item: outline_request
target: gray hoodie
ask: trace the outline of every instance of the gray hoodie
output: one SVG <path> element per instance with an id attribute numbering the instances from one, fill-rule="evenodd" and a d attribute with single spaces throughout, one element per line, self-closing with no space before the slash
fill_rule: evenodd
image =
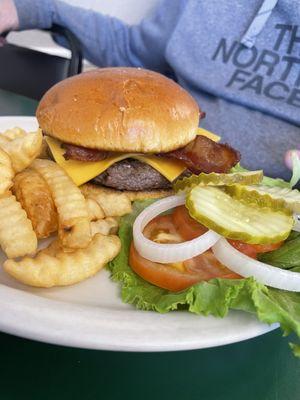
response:
<path id="1" fill-rule="evenodd" d="M 300 4 L 298 0 L 163 0 L 152 15 L 135 26 L 129 26 L 119 20 L 88 10 L 77 8 L 57 0 L 15 0 L 20 22 L 20 29 L 33 28 L 49 28 L 54 22 L 70 28 L 82 43 L 85 57 L 99 66 L 134 66 L 147 68 L 162 72 L 174 78 L 195 97 L 201 107 L 208 115 L 200 125 L 222 136 L 222 140 L 241 150 L 243 166 L 253 169 L 263 168 L 266 174 L 288 178 L 290 174 L 283 162 L 285 150 L 300 146 L 300 29 Z"/>

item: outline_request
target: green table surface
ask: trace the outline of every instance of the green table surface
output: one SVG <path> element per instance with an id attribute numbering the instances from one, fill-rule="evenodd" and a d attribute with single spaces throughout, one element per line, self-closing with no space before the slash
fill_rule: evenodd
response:
<path id="1" fill-rule="evenodd" d="M 0 400 L 25 399 L 33 400 L 38 399 L 73 399 L 132 399 L 151 400 L 155 399 L 240 400 L 300 400 L 300 361 L 291 354 L 288 345 L 290 338 L 282 338 L 280 330 L 278 329 L 265 335 L 246 341 L 216 348 L 190 351 L 159 353 L 137 353 L 97 351 L 63 347 L 40 343 L 0 333 Z M 0 115 L 33 115 L 37 102 L 0 90 Z"/>

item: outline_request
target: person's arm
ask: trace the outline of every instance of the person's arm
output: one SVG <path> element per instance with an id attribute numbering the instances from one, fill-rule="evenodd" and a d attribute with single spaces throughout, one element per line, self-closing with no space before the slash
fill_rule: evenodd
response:
<path id="1" fill-rule="evenodd" d="M 19 21 L 19 29 L 42 28 L 50 28 L 53 23 L 69 28 L 81 42 L 85 58 L 99 66 L 131 66 L 147 68 L 163 72 L 167 71 L 168 67 L 165 58 L 165 50 L 169 39 L 181 15 L 187 0 L 165 0 L 160 3 L 153 14 L 137 25 L 130 26 L 116 18 L 110 17 L 94 11 L 75 7 L 61 1 L 51 0 L 15 0 Z"/>
<path id="2" fill-rule="evenodd" d="M 18 17 L 16 8 L 12 0 L 0 0 L 0 34 L 7 31 L 14 29 L 17 29 L 18 25 Z"/>

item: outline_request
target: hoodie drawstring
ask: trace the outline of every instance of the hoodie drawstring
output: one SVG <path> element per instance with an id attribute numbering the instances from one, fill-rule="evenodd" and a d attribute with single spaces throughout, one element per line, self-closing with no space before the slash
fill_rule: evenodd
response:
<path id="1" fill-rule="evenodd" d="M 255 16 L 250 25 L 244 34 L 240 42 L 247 47 L 250 48 L 255 44 L 256 37 L 258 36 L 264 27 L 265 24 L 270 16 L 278 1 L 279 0 L 264 0 L 261 6 Z"/>

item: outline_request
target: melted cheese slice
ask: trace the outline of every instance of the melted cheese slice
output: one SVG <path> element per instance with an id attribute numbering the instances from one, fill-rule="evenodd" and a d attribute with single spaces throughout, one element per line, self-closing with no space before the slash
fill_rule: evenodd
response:
<path id="1" fill-rule="evenodd" d="M 202 128 L 198 128 L 197 135 L 202 135 L 207 137 L 212 140 L 216 142 L 219 142 L 221 138 L 221 137 L 213 133 Z"/>
<path id="2" fill-rule="evenodd" d="M 55 160 L 66 172 L 71 178 L 75 184 L 79 186 L 87 182 L 103 172 L 115 163 L 128 158 L 134 158 L 149 165 L 158 171 L 170 181 L 172 181 L 178 177 L 186 168 L 185 164 L 177 160 L 170 159 L 154 156 L 156 155 L 144 155 L 133 153 L 117 153 L 103 160 L 94 162 L 89 162 L 73 160 L 66 160 L 62 155 L 66 152 L 61 146 L 61 142 L 47 136 L 45 138 L 48 145 Z"/>
<path id="3" fill-rule="evenodd" d="M 66 152 L 61 146 L 61 142 L 48 136 L 44 136 L 46 141 L 56 162 L 61 166 L 74 182 L 78 186 L 84 184 L 103 172 L 115 163 L 128 158 L 134 158 L 151 166 L 159 172 L 171 182 L 175 180 L 186 168 L 185 164 L 178 160 L 165 158 L 152 155 L 148 155 L 133 153 L 117 153 L 103 160 L 94 162 L 89 162 L 73 160 L 66 160 L 62 155 Z M 199 133 L 215 141 L 219 141 L 219 137 L 199 127 Z"/>

